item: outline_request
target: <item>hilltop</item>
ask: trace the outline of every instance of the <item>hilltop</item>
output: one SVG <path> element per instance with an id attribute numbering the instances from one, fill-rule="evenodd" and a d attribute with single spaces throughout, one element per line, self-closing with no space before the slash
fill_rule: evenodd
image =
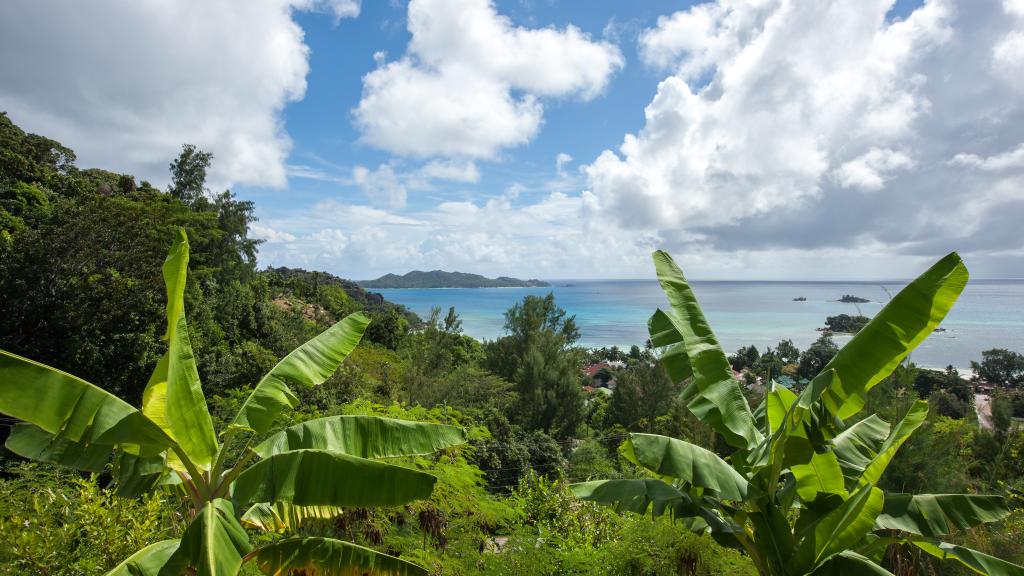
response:
<path id="1" fill-rule="evenodd" d="M 361 311 L 372 319 L 364 340 L 392 350 L 421 319 L 410 311 L 339 277 L 323 272 L 284 268 L 256 269 L 260 240 L 249 236 L 255 206 L 227 191 L 213 194 L 204 183 L 212 156 L 187 145 L 171 165 L 172 184 L 164 191 L 132 176 L 96 168 L 78 168 L 73 150 L 44 136 L 27 133 L 0 111 L 0 294 L 0 349 L 48 364 L 76 370 L 75 374 L 138 403 L 153 368 L 166 350 L 161 322 L 164 315 L 165 289 L 160 270 L 172 241 L 183 227 L 190 243 L 190 271 L 185 297 L 190 314 L 188 328 L 198 353 L 198 368 L 205 389 L 218 392 L 252 384 L 291 350 L 350 313 Z"/>
<path id="2" fill-rule="evenodd" d="M 549 283 L 535 279 L 523 280 L 503 276 L 492 279 L 477 274 L 458 272 L 450 272 L 435 270 L 429 272 L 414 270 L 404 275 L 386 274 L 374 280 L 358 282 L 362 287 L 375 289 L 394 288 L 488 288 L 511 287 L 548 287 Z"/>

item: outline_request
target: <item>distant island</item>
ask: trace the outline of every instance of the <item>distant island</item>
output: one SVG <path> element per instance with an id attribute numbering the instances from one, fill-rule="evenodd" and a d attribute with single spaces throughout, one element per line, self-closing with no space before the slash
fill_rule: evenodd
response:
<path id="1" fill-rule="evenodd" d="M 504 276 L 492 279 L 476 274 L 457 272 L 448 272 L 437 270 L 427 272 L 415 270 L 403 275 L 387 274 L 377 279 L 359 282 L 362 287 L 373 289 L 404 288 L 491 288 L 514 287 L 549 287 L 549 283 L 536 279 L 522 280 Z"/>
<path id="2" fill-rule="evenodd" d="M 802 296 L 798 297 L 793 298 L 793 301 L 802 302 L 808 301 L 807 300 L 807 298 Z"/>
<path id="3" fill-rule="evenodd" d="M 845 314 L 840 314 L 837 316 L 829 316 L 826 320 L 826 327 L 817 329 L 820 331 L 853 334 L 859 332 L 870 320 L 870 318 L 860 315 L 853 316 Z"/>
<path id="4" fill-rule="evenodd" d="M 839 302 L 846 303 L 866 303 L 871 300 L 860 297 L 852 295 L 844 294 L 839 300 Z"/>

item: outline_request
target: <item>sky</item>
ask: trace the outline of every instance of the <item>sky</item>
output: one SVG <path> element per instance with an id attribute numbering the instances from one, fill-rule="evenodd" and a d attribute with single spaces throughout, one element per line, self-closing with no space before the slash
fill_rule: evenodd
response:
<path id="1" fill-rule="evenodd" d="M 22 128 L 57 139 L 75 149 L 81 167 L 103 167 L 167 186 L 169 162 L 186 142 L 215 154 L 208 184 L 257 203 L 252 235 L 261 238 L 260 265 L 316 268 L 354 279 L 431 269 L 543 278 L 652 278 L 651 250 L 668 249 L 692 279 L 889 279 L 913 277 L 952 249 L 961 253 L 975 278 L 1024 278 L 1024 0 L 719 0 L 706 2 L 567 0 L 138 0 L 14 0 L 0 5 L 0 107 Z"/>

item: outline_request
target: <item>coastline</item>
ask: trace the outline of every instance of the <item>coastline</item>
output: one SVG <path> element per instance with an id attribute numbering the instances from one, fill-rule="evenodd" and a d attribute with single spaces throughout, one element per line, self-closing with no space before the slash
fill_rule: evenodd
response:
<path id="1" fill-rule="evenodd" d="M 656 280 L 629 279 L 620 281 L 572 281 L 572 287 L 556 281 L 549 287 L 397 289 L 373 290 L 421 315 L 428 314 L 433 306 L 454 307 L 463 321 L 464 333 L 479 340 L 493 340 L 503 334 L 504 311 L 527 295 L 543 296 L 554 292 L 556 303 L 576 318 L 581 334 L 579 345 L 588 348 L 642 346 L 648 337 L 646 321 L 655 310 L 668 304 Z M 874 316 L 883 306 L 888 291 L 895 294 L 903 285 L 851 284 L 830 282 L 696 281 L 693 287 L 724 350 L 729 354 L 742 346 L 754 345 L 761 351 L 787 338 L 803 351 L 821 335 L 818 329 L 827 316 L 850 312 L 852 305 L 834 301 L 845 293 L 853 293 L 874 301 L 860 306 L 864 316 Z M 966 374 L 972 361 L 980 360 L 980 351 L 1000 347 L 1024 352 L 1024 310 L 1018 304 L 1024 300 L 1024 281 L 972 281 L 942 325 L 947 331 L 932 333 L 911 356 L 919 366 L 942 369 L 951 364 Z M 852 336 L 837 334 L 833 337 L 840 346 Z M 807 297 L 809 301 L 793 302 L 795 296 Z"/>

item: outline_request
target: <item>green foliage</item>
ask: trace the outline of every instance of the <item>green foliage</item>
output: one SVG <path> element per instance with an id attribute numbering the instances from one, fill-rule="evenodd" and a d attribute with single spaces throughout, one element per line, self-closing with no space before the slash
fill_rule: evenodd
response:
<path id="1" fill-rule="evenodd" d="M 366 335 L 369 340 L 391 349 L 396 349 L 409 332 L 409 321 L 394 308 L 390 308 L 372 315 L 372 323 Z"/>
<path id="2" fill-rule="evenodd" d="M 910 437 L 889 465 L 879 485 L 890 492 L 923 493 L 953 493 L 966 491 L 972 485 L 967 464 L 971 457 L 971 449 L 976 428 L 972 422 L 962 419 L 949 418 L 932 410 L 928 419 L 914 435 Z M 903 397 L 890 400 L 897 406 L 908 401 Z"/>
<path id="3" fill-rule="evenodd" d="M 852 424 L 845 422 L 873 400 L 868 396 L 941 321 L 965 286 L 968 272 L 956 254 L 946 256 L 905 288 L 841 350 L 835 353 L 799 394 L 779 386 L 771 385 L 757 409 L 752 413 L 681 271 L 666 253 L 655 252 L 654 263 L 672 311 L 657 311 L 649 323 L 651 341 L 667 348 L 662 360 L 673 379 L 687 381 L 683 395 L 691 412 L 722 435 L 735 448 L 728 461 L 697 445 L 665 436 L 633 433 L 620 449 L 621 455 L 648 473 L 650 479 L 596 481 L 571 486 L 580 498 L 612 504 L 622 509 L 681 518 L 696 532 L 709 532 L 719 543 L 745 551 L 760 574 L 799 575 L 843 573 L 889 573 L 878 564 L 886 546 L 909 545 L 941 559 L 953 559 L 982 574 L 1022 574 L 1024 568 L 972 549 L 935 538 L 1007 518 L 1010 513 L 1001 496 L 899 494 L 882 491 L 883 475 L 900 449 L 926 421 L 928 405 L 909 394 L 899 420 L 891 424 L 874 414 Z M 912 370 L 895 378 L 911 390 Z M 954 421 L 940 417 L 939 427 Z M 819 350 L 832 342 L 818 343 Z"/>
<path id="4" fill-rule="evenodd" d="M 971 366 L 977 376 L 981 381 L 998 386 L 1011 387 L 1018 387 L 1024 385 L 1024 355 L 1005 349 L 991 349 L 982 352 L 982 359 L 980 363 L 971 361 Z"/>
<path id="5" fill-rule="evenodd" d="M 865 303 L 870 302 L 870 300 L 860 297 L 854 295 L 844 294 L 839 300 L 839 302 L 848 303 Z"/>
<path id="6" fill-rule="evenodd" d="M 750 563 L 735 552 L 722 550 L 709 539 L 689 533 L 686 529 L 663 518 L 653 522 L 640 516 L 616 516 L 609 510 L 573 498 L 564 484 L 547 482 L 542 479 L 530 478 L 523 480 L 512 499 L 525 515 L 524 525 L 499 545 L 494 543 L 495 552 L 484 554 L 480 567 L 480 573 L 504 575 L 592 575 L 619 574 L 633 576 L 648 576 L 674 574 L 699 575 L 726 574 L 754 574 Z"/>
<path id="7" fill-rule="evenodd" d="M 998 394 L 993 397 L 991 404 L 991 418 L 993 427 L 999 435 L 1005 435 L 1009 430 L 1012 423 L 1013 411 L 1013 407 L 1011 402 L 1006 395 Z"/>
<path id="8" fill-rule="evenodd" d="M 840 314 L 836 316 L 830 316 L 826 318 L 826 330 L 831 332 L 848 333 L 857 333 L 871 320 L 867 317 L 862 315 L 857 315 L 853 316 L 845 314 Z"/>
<path id="9" fill-rule="evenodd" d="M 961 378 L 958 371 L 953 366 L 948 366 L 945 371 L 915 368 L 913 387 L 921 398 L 930 398 L 934 393 L 939 392 L 946 393 L 935 398 L 937 407 L 940 403 L 947 405 L 947 411 L 960 412 L 960 416 L 944 414 L 953 417 L 961 417 L 973 411 L 974 393 L 968 381 Z"/>
<path id="10" fill-rule="evenodd" d="M 265 272 L 272 290 L 276 296 L 282 296 L 321 308 L 336 319 L 359 310 L 375 313 L 394 309 L 409 322 L 414 324 L 420 321 L 418 317 L 404 308 L 387 302 L 379 294 L 369 293 L 356 283 L 324 272 L 282 268 L 268 268 Z"/>
<path id="11" fill-rule="evenodd" d="M 558 438 L 563 438 L 573 434 L 582 420 L 582 396 L 578 366 L 582 363 L 581 355 L 571 347 L 580 336 L 573 317 L 567 317 L 566 312 L 555 304 L 553 293 L 544 297 L 528 296 L 505 312 L 505 328 L 507 335 L 485 345 L 485 367 L 513 384 L 518 399 L 511 411 L 515 422 L 528 428 L 544 430 Z"/>
<path id="12" fill-rule="evenodd" d="M 513 424 L 501 412 L 493 411 L 484 420 L 490 432 L 490 437 L 478 440 L 474 445 L 476 452 L 475 462 L 485 475 L 487 486 L 490 490 L 501 493 L 506 492 L 517 485 L 522 478 L 530 473 L 553 478 L 558 478 L 564 473 L 567 463 L 564 457 L 562 447 L 556 440 L 540 430 L 528 430 Z"/>
<path id="13" fill-rule="evenodd" d="M 440 308 L 434 308 L 425 327 L 410 335 L 403 341 L 400 352 L 407 364 L 404 381 L 404 396 L 409 402 L 429 407 L 442 404 L 458 406 L 462 409 L 472 411 L 478 415 L 492 409 L 503 412 L 511 406 L 515 399 L 511 383 L 480 367 L 479 363 L 483 357 L 483 349 L 479 342 L 461 333 L 461 322 L 454 308 L 450 308 L 445 318 L 441 319 Z"/>
<path id="14" fill-rule="evenodd" d="M 950 392 L 945 390 L 938 390 L 929 397 L 929 402 L 937 414 L 948 417 L 958 419 L 964 418 L 971 413 L 972 407 Z"/>
<path id="15" fill-rule="evenodd" d="M 184 144 L 180 154 L 170 165 L 172 180 L 168 190 L 170 195 L 186 204 L 192 205 L 207 198 L 208 190 L 205 186 L 207 172 L 209 168 L 213 157 L 212 153 L 201 151 L 191 144 Z"/>
<path id="16" fill-rule="evenodd" d="M 931 411 L 890 460 L 876 486 L 894 495 L 884 512 L 906 492 L 1008 493 L 1010 514 L 1000 520 L 944 536 L 949 546 L 881 540 L 861 557 L 845 551 L 820 567 L 822 573 L 867 573 L 873 560 L 898 573 L 965 574 L 972 570 L 931 558 L 936 549 L 969 562 L 1023 561 L 1024 433 L 1011 417 L 1024 417 L 1024 393 L 994 396 L 995 429 L 977 428 L 971 387 L 953 370 L 932 371 L 901 364 L 887 378 L 882 356 L 858 354 L 832 364 L 841 374 L 864 365 L 839 381 L 815 377 L 840 351 L 827 335 L 802 354 L 787 340 L 761 354 L 752 346 L 727 357 L 698 348 L 692 364 L 674 323 L 698 321 L 697 308 L 653 319 L 649 345 L 579 351 L 575 323 L 548 298 L 528 299 L 508 312 L 506 337 L 484 345 L 464 335 L 455 310 L 433 312 L 427 322 L 350 282 L 329 274 L 284 268 L 255 270 L 257 242 L 247 237 L 254 207 L 229 193 L 211 194 L 198 170 L 181 176 L 188 203 L 128 176 L 97 169 L 77 170 L 72 152 L 43 137 L 24 134 L 3 115 L 0 122 L 0 347 L 68 369 L 138 404 L 153 367 L 169 348 L 155 319 L 166 310 L 158 271 L 168 236 L 184 225 L 191 236 L 191 273 L 184 287 L 188 337 L 215 431 L 227 429 L 263 377 L 287 354 L 349 314 L 360 311 L 382 322 L 321 385 L 307 388 L 288 378 L 296 408 L 279 411 L 259 436 L 237 431 L 216 437 L 222 458 L 205 473 L 222 478 L 257 459 L 250 449 L 269 438 L 328 439 L 315 431 L 338 416 L 361 415 L 466 427 L 469 447 L 387 459 L 387 463 L 437 478 L 429 498 L 383 507 L 259 503 L 232 511 L 255 547 L 287 539 L 261 556 L 265 565 L 315 567 L 315 558 L 343 557 L 365 564 L 386 554 L 411 571 L 422 565 L 433 574 L 753 574 L 752 561 L 719 545 L 743 548 L 731 531 L 740 508 L 726 500 L 713 517 L 685 518 L 690 508 L 657 500 L 668 486 L 614 451 L 629 431 L 660 434 L 715 452 L 736 469 L 783 457 L 773 503 L 802 529 L 859 490 L 855 484 L 918 397 L 930 399 Z M 32 456 L 104 470 L 90 479 L 39 466 L 13 466 L 0 484 L 0 574 L 130 574 L 144 566 L 161 566 L 174 554 L 196 504 L 180 473 L 192 478 L 183 461 L 112 452 L 99 428 L 68 424 L 57 432 L 17 425 L 8 444 Z M 621 508 L 668 512 L 657 517 L 623 514 L 569 497 L 565 482 L 613 478 L 603 491 L 642 486 L 655 488 Z M 696 414 L 741 413 L 748 409 L 757 428 L 786 431 L 785 451 L 748 450 L 725 441 L 726 419 L 702 421 Z M 579 395 L 583 360 L 624 362 L 606 372 L 620 384 L 615 394 Z M 836 422 L 830 412 L 860 395 L 877 420 Z M 743 519 L 755 537 L 775 531 L 781 519 L 769 511 Z M 686 494 L 712 498 L 708 477 L 690 472 Z M 766 384 L 734 391 L 729 365 Z M 827 399 L 811 411 L 791 402 L 806 389 Z M 1013 367 L 1013 352 L 982 356 L 997 371 Z M 857 431 L 866 443 L 860 461 L 841 445 Z M 703 451 L 667 449 L 674 463 L 701 461 Z M 209 535 L 240 535 L 234 527 L 213 521 Z M 755 480 L 761 504 L 769 499 L 770 484 Z M 863 341 L 890 341 L 893 334 L 875 331 Z M 691 374 L 704 379 L 704 387 L 685 387 Z M 767 376 L 785 381 L 793 393 L 772 386 Z M 624 455 L 651 464 L 651 453 Z M 706 346 L 711 331 L 692 331 Z M 287 534 L 316 537 L 302 545 Z M 783 530 L 771 542 L 789 546 Z M 815 476 L 815 467 L 832 470 L 833 476 Z M 790 409 L 798 426 L 785 424 Z M 171 482 L 148 493 L 157 480 Z M 201 555 L 203 539 L 191 538 Z M 243 572 L 255 573 L 255 557 Z"/>
<path id="17" fill-rule="evenodd" d="M 673 382 L 659 364 L 637 363 L 623 371 L 611 396 L 608 406 L 606 420 L 607 425 L 617 424 L 630 431 L 645 432 L 654 432 L 658 424 L 659 417 L 670 412 L 671 406 L 678 401 L 678 397 L 682 390 L 681 383 Z"/>
<path id="18" fill-rule="evenodd" d="M 617 474 L 615 463 L 609 456 L 606 448 L 598 441 L 592 439 L 584 441 L 573 450 L 569 458 L 569 474 L 572 478 L 580 480 L 587 480 L 595 478 L 611 477 Z"/>
<path id="19" fill-rule="evenodd" d="M 56 188 L 61 184 L 62 178 L 74 172 L 75 153 L 53 140 L 33 134 L 27 134 L 11 122 L 6 112 L 0 112 L 0 186 L 17 182 L 38 183 L 51 188 Z"/>
<path id="20" fill-rule="evenodd" d="M 799 363 L 800 355 L 800 350 L 793 344 L 792 340 L 787 339 L 779 342 L 775 349 L 775 353 L 783 363 L 787 365 Z"/>
<path id="21" fill-rule="evenodd" d="M 6 477 L 0 481 L 0 575 L 42 574 L 61 576 L 105 573 L 139 548 L 173 535 L 180 521 L 159 495 L 153 494 L 137 499 L 116 498 L 114 491 L 98 487 L 96 478 L 84 478 L 76 474 L 40 464 L 18 464 L 4 471 Z"/>
<path id="22" fill-rule="evenodd" d="M 821 336 L 806 350 L 801 354 L 798 367 L 798 375 L 802 378 L 811 379 L 818 375 L 833 358 L 837 354 L 839 349 L 828 332 Z"/>
<path id="23" fill-rule="evenodd" d="M 500 277 L 492 279 L 476 274 L 457 272 L 448 272 L 437 270 L 427 272 L 416 270 L 400 276 L 395 274 L 386 274 L 377 279 L 361 282 L 362 287 L 376 289 L 403 288 L 483 288 L 506 287 L 546 287 L 551 285 L 535 279 L 523 280 L 507 277 Z"/>
<path id="24" fill-rule="evenodd" d="M 75 368 L 80 375 L 135 403 L 141 399 L 142 385 L 166 348 L 153 322 L 161 310 L 163 296 L 159 274 L 168 236 L 185 226 L 191 239 L 192 273 L 185 294 L 191 312 L 188 333 L 198 357 L 198 370 L 208 390 L 221 391 L 241 385 L 252 385 L 271 363 L 266 350 L 280 357 L 340 318 L 362 309 L 372 314 L 396 308 L 379 297 L 328 274 L 283 269 L 258 273 L 255 269 L 258 241 L 250 238 L 248 228 L 255 219 L 253 202 L 239 200 L 228 190 L 214 195 L 206 190 L 205 174 L 212 157 L 191 146 L 172 165 L 172 193 L 164 193 L 130 176 L 97 169 L 77 170 L 74 153 L 53 140 L 22 132 L 5 114 L 0 117 L 0 294 L 0 348 L 62 368 Z M 301 293 L 298 311 L 283 310 L 271 302 L 283 293 Z M 303 316 L 307 304 L 324 312 L 311 321 Z M 375 338 L 388 342 L 396 337 L 381 331 Z M 418 321 L 400 308 L 402 316 Z"/>
<path id="25" fill-rule="evenodd" d="M 184 314 L 189 245 L 184 230 L 180 230 L 162 269 L 166 288 L 167 353 L 160 359 L 145 389 L 141 411 L 89 383 L 42 364 L 0 351 L 0 410 L 27 422 L 16 426 L 5 446 L 22 456 L 88 470 L 101 469 L 111 451 L 116 453 L 115 475 L 118 493 L 130 496 L 147 493 L 162 485 L 189 499 L 188 522 L 179 540 L 141 550 L 112 571 L 113 575 L 143 571 L 224 576 L 235 575 L 245 560 L 255 558 L 261 568 L 272 573 L 304 566 L 335 574 L 363 569 L 402 566 L 401 573 L 425 573 L 421 568 L 340 542 L 299 543 L 279 555 L 275 544 L 254 549 L 238 518 L 247 506 L 260 510 L 273 506 L 375 507 L 400 505 L 430 496 L 437 478 L 424 472 L 379 461 L 384 457 L 422 456 L 466 441 L 463 430 L 449 426 L 349 416 L 312 420 L 286 430 L 239 456 L 230 442 L 239 433 L 265 434 L 284 412 L 299 404 L 292 386 L 314 387 L 326 381 L 357 345 L 369 321 L 358 312 L 342 320 L 287 355 L 262 378 L 244 401 L 222 436 L 216 434 L 202 389 Z M 325 482 L 323 478 L 345 478 L 345 482 Z M 239 457 L 229 463 L 228 453 Z"/>

